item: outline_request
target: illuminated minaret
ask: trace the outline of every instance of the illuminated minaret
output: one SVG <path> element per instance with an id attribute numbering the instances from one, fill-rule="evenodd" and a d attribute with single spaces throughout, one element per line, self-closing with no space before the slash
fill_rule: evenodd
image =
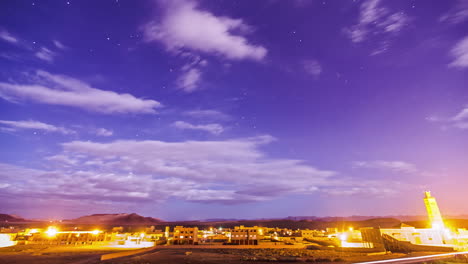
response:
<path id="1" fill-rule="evenodd" d="M 424 201 L 426 208 L 429 220 L 429 221 L 434 229 L 443 229 L 444 225 L 442 217 L 438 206 L 435 198 L 431 196 L 431 195 L 430 191 L 426 191 Z"/>

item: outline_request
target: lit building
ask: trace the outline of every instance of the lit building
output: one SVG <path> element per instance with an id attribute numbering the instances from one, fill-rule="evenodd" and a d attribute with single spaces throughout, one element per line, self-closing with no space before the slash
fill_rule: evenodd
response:
<path id="1" fill-rule="evenodd" d="M 174 229 L 173 235 L 173 239 L 172 241 L 174 245 L 191 244 L 198 244 L 198 227 L 190 227 L 176 226 Z"/>
<path id="2" fill-rule="evenodd" d="M 241 245 L 258 245 L 261 238 L 262 240 L 263 236 L 263 228 L 255 226 L 253 227 L 244 227 L 242 224 L 241 226 L 237 226 L 232 230 L 231 231 L 231 243 Z"/>
<path id="3" fill-rule="evenodd" d="M 430 191 L 426 191 L 424 201 L 426 208 L 429 220 L 431 224 L 432 228 L 441 230 L 444 229 L 444 225 L 442 217 L 437 203 L 435 197 L 432 197 Z"/>
<path id="4" fill-rule="evenodd" d="M 437 250 L 453 250 L 454 246 L 454 241 L 452 232 L 444 226 L 444 222 L 435 198 L 431 196 L 431 192 L 427 191 L 425 193 L 424 201 L 428 216 L 429 223 L 431 224 L 431 228 L 417 228 L 404 224 L 397 228 L 362 228 L 361 230 L 363 241 L 374 244 L 374 247 L 384 247 L 388 250 L 395 251 L 406 251 L 429 250 L 431 246 L 434 251 L 437 246 Z"/>

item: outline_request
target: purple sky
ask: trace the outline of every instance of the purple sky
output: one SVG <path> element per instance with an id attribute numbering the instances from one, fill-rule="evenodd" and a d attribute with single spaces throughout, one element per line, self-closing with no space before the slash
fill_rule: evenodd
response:
<path id="1" fill-rule="evenodd" d="M 322 216 L 424 214 L 423 190 L 431 189 L 445 214 L 468 213 L 465 195 L 468 179 L 468 3 L 463 0 L 356 0 L 325 0 L 155 1 L 144 0 L 60 1 L 3 0 L 0 7 L 0 212 L 40 218 L 66 218 L 95 213 L 135 212 L 168 220 L 222 218 L 260 218 L 311 215 Z"/>

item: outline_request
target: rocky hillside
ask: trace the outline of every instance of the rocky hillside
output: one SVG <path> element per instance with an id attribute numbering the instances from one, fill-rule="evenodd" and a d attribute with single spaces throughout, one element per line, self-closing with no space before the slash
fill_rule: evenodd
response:
<path id="1" fill-rule="evenodd" d="M 79 224 L 92 224 L 113 225 L 145 225 L 158 224 L 162 222 L 162 220 L 156 218 L 140 216 L 140 215 L 133 213 L 131 214 L 123 213 L 121 214 L 95 214 L 81 217 L 74 219 L 66 220 L 63 222 L 67 222 Z"/>

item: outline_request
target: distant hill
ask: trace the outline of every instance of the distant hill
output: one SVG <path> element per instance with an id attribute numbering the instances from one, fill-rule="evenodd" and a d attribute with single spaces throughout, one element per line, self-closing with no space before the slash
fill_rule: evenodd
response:
<path id="1" fill-rule="evenodd" d="M 159 224 L 163 222 L 162 220 L 156 218 L 140 216 L 140 215 L 133 213 L 130 214 L 122 213 L 120 214 L 96 214 L 80 217 L 75 219 L 65 220 L 63 222 L 75 223 L 76 224 L 92 224 L 113 225 L 150 225 Z"/>
<path id="2" fill-rule="evenodd" d="M 365 227 L 376 227 L 387 228 L 398 227 L 403 223 L 419 228 L 428 228 L 427 216 L 394 216 L 390 217 L 366 216 L 330 217 L 302 216 L 290 216 L 286 218 L 266 219 L 209 219 L 193 221 L 173 221 L 169 222 L 159 219 L 151 217 L 146 217 L 133 213 L 121 213 L 119 214 L 96 214 L 84 216 L 74 219 L 62 220 L 63 224 L 103 225 L 108 226 L 149 226 L 153 225 L 159 228 L 163 227 L 167 225 L 171 226 L 182 225 L 187 226 L 210 227 L 209 226 L 230 228 L 241 225 L 248 226 L 257 226 L 287 228 L 298 229 L 320 229 L 331 228 L 346 229 L 350 227 L 358 228 Z M 0 214 L 0 224 L 9 224 L 46 223 L 46 220 L 39 220 L 25 219 L 18 216 L 6 214 Z M 468 215 L 460 215 L 456 216 L 444 216 L 447 226 L 462 228 L 468 228 Z"/>
<path id="3" fill-rule="evenodd" d="M 26 221 L 26 220 L 18 216 L 6 214 L 0 214 L 0 222 L 22 222 Z"/>
<path id="4" fill-rule="evenodd" d="M 373 219 L 369 219 L 361 221 L 348 221 L 338 220 L 332 221 L 310 220 L 300 220 L 300 221 L 284 219 L 275 219 L 271 220 L 267 219 L 255 220 L 247 220 L 225 221 L 207 222 L 193 221 L 175 222 L 165 223 L 168 225 L 174 226 L 179 225 L 205 227 L 210 226 L 215 227 L 232 228 L 239 225 L 252 226 L 274 227 L 296 229 L 317 229 L 322 230 L 328 228 L 348 229 L 350 227 L 356 228 L 367 227 L 375 227 L 388 228 L 400 226 L 402 222 L 400 220 L 392 218 L 377 218 Z"/>
<path id="5" fill-rule="evenodd" d="M 393 215 L 389 216 L 357 216 L 335 217 L 328 217 L 306 216 L 290 216 L 285 219 L 290 220 L 294 220 L 298 221 L 303 220 L 326 221 L 363 221 L 371 219 L 384 218 L 392 218 L 397 219 L 403 221 L 419 221 L 426 220 L 428 216 L 416 215 L 412 216 L 406 215 Z"/>

